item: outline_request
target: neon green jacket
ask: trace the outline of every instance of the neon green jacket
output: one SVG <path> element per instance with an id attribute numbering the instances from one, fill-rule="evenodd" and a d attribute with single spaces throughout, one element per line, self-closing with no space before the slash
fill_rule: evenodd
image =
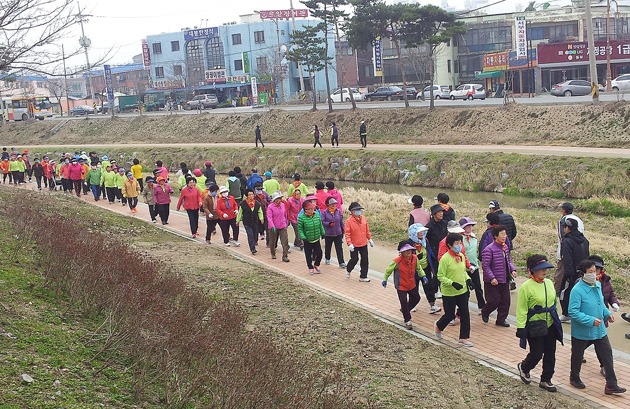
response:
<path id="1" fill-rule="evenodd" d="M 273 192 L 280 190 L 280 186 L 279 182 L 275 179 L 268 179 L 263 182 L 263 190 L 267 192 L 270 196 Z"/>
<path id="2" fill-rule="evenodd" d="M 101 184 L 102 174 L 101 170 L 97 169 L 95 170 L 91 169 L 90 168 L 86 174 L 86 178 L 85 179 L 87 184 L 92 185 L 99 185 Z"/>
<path id="3" fill-rule="evenodd" d="M 114 182 L 116 187 L 120 189 L 122 189 L 124 183 L 127 178 L 124 174 L 121 175 L 120 173 L 116 172 L 115 171 Z"/>
<path id="4" fill-rule="evenodd" d="M 115 187 L 115 179 L 116 175 L 115 172 L 111 171 L 105 171 L 102 173 L 101 180 L 101 184 L 103 184 L 107 189 L 107 187 L 111 188 Z"/>
<path id="5" fill-rule="evenodd" d="M 462 260 L 457 263 L 456 259 L 447 251 L 440 260 L 437 277 L 441 284 L 442 296 L 455 296 L 466 293 L 468 290 L 466 283 L 469 277 L 466 271 L 466 260 L 463 253 L 460 253 Z M 456 290 L 452 285 L 453 282 L 457 282 L 463 286 L 460 290 Z"/>

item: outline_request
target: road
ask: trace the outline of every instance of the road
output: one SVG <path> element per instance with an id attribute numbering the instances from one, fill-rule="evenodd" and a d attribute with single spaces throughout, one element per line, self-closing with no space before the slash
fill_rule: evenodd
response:
<path id="1" fill-rule="evenodd" d="M 442 152 L 513 153 L 533 155 L 585 157 L 602 158 L 615 158 L 630 159 L 630 149 L 578 147 L 551 146 L 517 145 L 407 145 L 373 144 L 366 147 L 367 151 L 398 151 L 402 150 L 412 152 Z M 65 149 L 75 147 L 85 149 L 102 147 L 113 148 L 154 148 L 158 147 L 199 148 L 227 147 L 240 148 L 254 148 L 254 143 L 188 143 L 166 144 L 155 143 L 147 144 L 117 144 L 83 145 L 62 145 L 58 144 L 44 145 L 28 145 L 24 147 L 29 149 L 38 148 Z M 287 149 L 287 143 L 266 143 L 264 148 L 260 148 L 261 152 L 265 149 Z M 313 149 L 311 144 L 299 143 L 289 144 L 291 149 Z M 361 149 L 359 144 L 340 144 L 339 149 Z M 327 147 L 323 149 L 333 150 L 338 148 Z"/>
<path id="2" fill-rule="evenodd" d="M 515 99 L 519 104 L 544 106 L 551 105 L 587 105 L 592 104 L 591 96 L 555 97 L 547 94 L 531 98 L 524 97 Z M 502 106 L 503 98 L 486 98 L 488 99 L 471 101 L 463 100 L 435 100 L 435 107 L 457 107 Z M 201 114 L 235 114 L 269 112 L 269 108 L 236 107 L 234 108 L 225 108 L 202 110 Z M 363 109 L 375 109 L 398 108 L 404 107 L 404 101 L 384 101 L 380 102 L 358 102 L 357 107 Z M 273 106 L 272 109 L 280 109 L 288 111 L 306 111 L 312 108 L 312 104 Z M 605 103 L 612 102 L 625 98 L 630 99 L 630 94 L 622 94 L 611 93 L 600 95 L 600 100 Z M 429 101 L 414 100 L 410 102 L 410 106 L 416 108 L 429 107 Z M 334 103 L 333 110 L 348 110 L 352 108 L 351 103 Z M 194 110 L 188 111 L 174 111 L 173 115 L 198 115 L 199 111 Z M 141 114 L 148 116 L 158 116 L 169 115 L 169 112 L 159 111 L 157 112 L 148 112 Z M 124 113 L 115 115 L 121 117 L 137 117 L 139 113 Z M 85 117 L 64 117 L 53 117 L 52 120 L 70 119 L 77 120 Z M 111 115 L 92 115 L 90 118 L 101 119 L 111 118 Z M 318 110 L 326 110 L 328 106 L 324 103 L 317 103 Z"/>

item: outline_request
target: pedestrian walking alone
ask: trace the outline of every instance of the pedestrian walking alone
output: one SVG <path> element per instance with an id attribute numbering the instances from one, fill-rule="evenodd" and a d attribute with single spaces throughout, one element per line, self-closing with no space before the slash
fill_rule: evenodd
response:
<path id="1" fill-rule="evenodd" d="M 255 143 L 257 148 L 259 140 L 261 144 L 264 149 L 264 144 L 262 140 L 260 128 L 260 125 L 257 125 L 255 131 Z"/>
<path id="2" fill-rule="evenodd" d="M 346 221 L 344 230 L 346 242 L 349 248 L 351 256 L 346 269 L 346 278 L 350 278 L 351 272 L 359 261 L 359 256 L 361 257 L 360 266 L 360 282 L 371 282 L 367 275 L 369 267 L 368 252 L 368 243 L 371 247 L 375 247 L 371 236 L 366 218 L 362 214 L 363 207 L 357 202 L 352 202 L 349 207 L 350 215 Z"/>
<path id="3" fill-rule="evenodd" d="M 360 130 L 360 141 L 363 148 L 367 147 L 367 128 L 364 121 L 361 121 Z"/>
<path id="4" fill-rule="evenodd" d="M 188 177 L 186 181 L 186 186 L 181 191 L 180 197 L 176 207 L 178 212 L 182 205 L 182 204 L 188 215 L 192 237 L 195 238 L 199 235 L 198 231 L 199 211 L 202 205 L 202 201 L 201 194 L 196 185 L 196 179 L 192 177 Z"/>
<path id="5" fill-rule="evenodd" d="M 331 141 L 332 147 L 335 147 L 335 142 L 337 147 L 339 146 L 338 128 L 337 127 L 335 123 L 336 122 L 331 122 Z"/>
<path id="6" fill-rule="evenodd" d="M 317 125 L 314 125 L 311 134 L 314 138 L 314 143 L 313 148 L 317 148 L 316 147 L 319 143 L 319 145 L 322 149 L 323 147 L 320 141 L 320 132 Z"/>

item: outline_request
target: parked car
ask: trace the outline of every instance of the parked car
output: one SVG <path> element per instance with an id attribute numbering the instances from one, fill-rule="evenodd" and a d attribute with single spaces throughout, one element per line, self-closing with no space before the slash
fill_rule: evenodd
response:
<path id="1" fill-rule="evenodd" d="M 554 85 L 551 91 L 551 95 L 558 96 L 563 96 L 568 97 L 572 96 L 589 95 L 592 91 L 590 82 L 585 80 L 570 80 Z"/>
<path id="2" fill-rule="evenodd" d="M 451 90 L 450 90 L 449 86 L 441 85 L 433 85 L 433 93 L 434 99 L 449 99 Z M 417 99 L 421 99 L 424 94 L 424 99 L 430 99 L 430 92 L 431 86 L 424 87 L 424 89 L 422 94 L 418 92 Z"/>
<path id="3" fill-rule="evenodd" d="M 415 87 L 408 86 L 406 88 L 408 99 L 415 99 L 418 92 Z"/>
<path id="4" fill-rule="evenodd" d="M 611 81 L 611 87 L 613 91 L 623 91 L 630 90 L 630 74 L 624 74 L 617 77 Z"/>
<path id="5" fill-rule="evenodd" d="M 449 98 L 452 100 L 458 99 L 467 100 L 479 99 L 484 100 L 487 96 L 486 91 L 482 85 L 478 84 L 462 84 L 454 90 L 449 93 Z"/>
<path id="6" fill-rule="evenodd" d="M 70 110 L 70 114 L 73 116 L 87 115 L 91 114 L 95 114 L 95 110 L 92 106 L 86 105 L 78 105 L 80 106 L 76 106 L 71 109 Z"/>
<path id="7" fill-rule="evenodd" d="M 193 109 L 205 109 L 209 107 L 213 109 L 217 107 L 219 103 L 216 95 L 212 94 L 201 94 L 193 97 L 193 99 L 189 101 L 186 105 L 186 109 L 190 110 Z"/>
<path id="8" fill-rule="evenodd" d="M 334 102 L 332 103 L 341 102 L 342 94 L 342 90 L 338 89 L 330 95 L 330 99 Z M 358 89 L 352 87 L 352 96 L 355 101 L 364 101 L 364 95 L 360 93 Z M 350 102 L 350 97 L 348 88 L 343 88 L 343 100 L 346 102 Z"/>
<path id="9" fill-rule="evenodd" d="M 380 100 L 385 100 L 389 101 L 396 100 L 403 98 L 403 92 L 402 88 L 395 86 L 386 86 L 377 88 L 374 92 L 368 93 L 365 97 L 367 101 Z"/>

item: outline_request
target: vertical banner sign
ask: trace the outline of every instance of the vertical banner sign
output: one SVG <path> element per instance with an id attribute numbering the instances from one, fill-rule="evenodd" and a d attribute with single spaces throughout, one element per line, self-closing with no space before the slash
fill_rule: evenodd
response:
<path id="1" fill-rule="evenodd" d="M 258 97 L 257 82 L 256 77 L 252 76 L 250 79 L 251 83 L 252 95 L 252 104 L 254 105 L 258 105 Z"/>
<path id="2" fill-rule="evenodd" d="M 104 71 L 105 83 L 107 91 L 108 103 L 108 108 L 113 111 L 114 101 L 114 97 L 112 77 L 111 69 L 110 65 L 104 65 Z"/>
<path id="3" fill-rule="evenodd" d="M 245 74 L 249 74 L 250 72 L 250 64 L 248 52 L 244 52 L 242 53 L 243 69 Z"/>
<path id="4" fill-rule="evenodd" d="M 517 59 L 527 59 L 527 42 L 526 21 L 524 16 L 517 16 L 515 20 L 516 34 L 516 49 Z"/>
<path id="5" fill-rule="evenodd" d="M 150 61 L 150 56 L 149 47 L 147 42 L 145 38 L 142 41 L 142 46 L 143 64 L 146 69 L 150 66 L 151 59 Z"/>
<path id="6" fill-rule="evenodd" d="M 382 43 L 379 36 L 379 38 L 375 40 L 373 50 L 373 54 L 374 66 L 375 76 L 382 77 L 383 73 L 382 66 L 382 52 L 381 54 L 382 47 Z"/>

